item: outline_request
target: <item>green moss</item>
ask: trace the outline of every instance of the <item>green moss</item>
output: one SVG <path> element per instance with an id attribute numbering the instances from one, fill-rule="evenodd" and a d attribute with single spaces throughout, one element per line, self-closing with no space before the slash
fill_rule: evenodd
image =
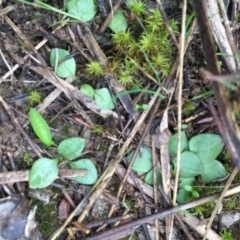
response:
<path id="1" fill-rule="evenodd" d="M 139 16 L 145 14 L 146 14 L 146 4 L 144 2 L 140 1 L 136 2 L 135 2 L 131 4 L 130 4 L 129 8 L 130 8 L 132 12 Z"/>
<path id="2" fill-rule="evenodd" d="M 134 201 L 131 201 L 133 200 L 126 198 L 128 199 L 125 199 L 123 203 L 127 209 L 131 209 L 130 210 L 134 208 Z"/>
<path id="3" fill-rule="evenodd" d="M 23 158 L 24 161 L 28 166 L 32 164 L 32 160 L 30 154 L 28 153 L 24 153 Z"/>
<path id="4" fill-rule="evenodd" d="M 31 105 L 40 103 L 41 101 L 42 96 L 41 95 L 39 92 L 35 91 L 31 91 L 29 97 L 28 96 L 28 101 L 29 101 Z"/>
<path id="5" fill-rule="evenodd" d="M 238 198 L 235 196 L 231 196 L 229 200 L 229 198 L 223 201 L 224 207 L 229 210 L 235 210 L 237 208 L 238 204 Z"/>
<path id="6" fill-rule="evenodd" d="M 133 79 L 133 75 L 131 75 L 131 73 L 125 70 L 126 71 L 121 71 L 119 74 L 119 80 L 122 85 L 126 87 L 126 86 L 131 85 L 132 85 L 134 81 Z"/>
<path id="7" fill-rule="evenodd" d="M 71 125 L 72 124 L 68 123 L 64 125 L 62 131 L 65 133 L 63 134 L 70 137 L 70 131 Z"/>
<path id="8" fill-rule="evenodd" d="M 102 134 L 104 131 L 104 127 L 100 125 L 95 125 L 95 126 L 92 132 L 98 134 Z"/>
<path id="9" fill-rule="evenodd" d="M 34 200 L 32 204 L 33 206 L 37 204 L 36 220 L 38 223 L 38 228 L 41 233 L 42 233 L 44 238 L 48 237 L 59 227 L 57 209 L 57 203 L 54 201 L 48 204 L 45 204 L 37 200 Z"/>
<path id="10" fill-rule="evenodd" d="M 89 63 L 86 66 L 86 71 L 90 74 L 97 76 L 101 76 L 103 74 L 103 70 L 102 67 L 98 61 L 93 61 Z"/>
<path id="11" fill-rule="evenodd" d="M 144 15 L 141 20 L 142 20 L 145 30 L 139 33 L 129 31 L 125 32 L 121 32 L 113 34 L 113 41 L 116 49 L 118 53 L 112 60 L 117 63 L 117 69 L 113 69 L 118 73 L 118 78 L 123 85 L 130 87 L 135 87 L 136 82 L 139 82 L 137 75 L 143 71 L 158 78 L 160 76 L 166 77 L 169 73 L 174 59 L 173 54 L 174 48 L 171 42 L 170 37 L 162 19 L 161 15 L 158 10 L 153 10 L 148 14 Z M 170 23 L 173 28 L 174 32 L 178 31 L 176 23 L 173 19 Z M 139 29 L 135 27 L 134 29 Z"/>
<path id="12" fill-rule="evenodd" d="M 195 109 L 196 108 L 193 102 L 186 102 L 183 106 L 183 114 L 186 116 L 190 115 Z"/>
<path id="13" fill-rule="evenodd" d="M 128 48 L 127 46 L 128 44 L 132 45 L 134 42 L 134 40 L 132 36 L 131 35 L 130 31 L 126 31 L 128 32 L 121 32 L 114 34 L 113 35 L 113 41 L 115 44 L 115 48 L 119 50 L 123 50 L 122 49 L 126 50 Z"/>
<path id="14" fill-rule="evenodd" d="M 229 230 L 226 229 L 224 230 L 220 233 L 221 237 L 225 240 L 233 240 L 234 239 L 232 235 L 232 232 Z"/>

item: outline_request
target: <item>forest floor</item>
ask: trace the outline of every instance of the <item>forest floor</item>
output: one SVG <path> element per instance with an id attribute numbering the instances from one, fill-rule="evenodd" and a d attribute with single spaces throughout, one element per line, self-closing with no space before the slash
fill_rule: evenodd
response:
<path id="1" fill-rule="evenodd" d="M 221 20 L 212 18 L 228 39 L 223 46 L 210 21 L 210 28 L 213 33 L 218 66 L 223 75 L 219 77 L 208 67 L 204 55 L 205 47 L 202 43 L 192 4 L 188 1 L 115 1 L 112 6 L 111 1 L 74 0 L 64 1 L 49 0 L 42 2 L 37 0 L 32 3 L 21 1 L 2 2 L 0 32 L 0 106 L 0 211 L 4 213 L 0 218 L 0 239 L 30 238 L 37 239 L 202 239 L 217 200 L 225 185 L 229 176 L 233 176 L 236 170 L 233 159 L 236 159 L 230 140 L 238 135 L 238 127 L 228 139 L 221 111 L 215 112 L 220 108 L 214 84 L 224 85 L 229 104 L 225 114 L 234 117 L 230 120 L 237 126 L 240 116 L 237 75 L 238 61 L 234 58 L 238 44 L 238 14 L 235 2 L 225 7 L 223 0 L 214 5 L 221 14 L 221 18 L 229 17 L 234 46 L 227 35 L 228 27 Z M 233 193 L 226 193 L 210 231 L 205 234 L 210 239 L 239 239 L 239 175 L 235 174 L 230 187 Z M 212 16 L 208 8 L 205 14 Z"/>

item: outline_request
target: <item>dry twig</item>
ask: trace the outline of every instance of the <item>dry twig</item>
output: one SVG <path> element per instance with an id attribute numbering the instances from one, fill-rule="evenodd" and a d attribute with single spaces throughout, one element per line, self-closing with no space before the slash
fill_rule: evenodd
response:
<path id="1" fill-rule="evenodd" d="M 2 173 L 0 173 L 0 185 L 3 184 L 11 183 L 24 182 L 28 181 L 30 171 L 28 170 L 24 170 L 22 171 L 14 171 Z M 86 170 L 80 170 L 64 169 L 60 169 L 59 172 L 59 177 L 68 178 L 72 179 L 73 178 L 80 176 L 84 176 L 86 174 Z"/>
<path id="2" fill-rule="evenodd" d="M 225 143 L 237 167 L 233 171 L 218 200 L 213 212 L 205 233 L 204 239 L 206 239 L 207 232 L 209 231 L 213 219 L 218 209 L 223 197 L 235 175 L 236 175 L 240 166 L 240 151 L 239 147 L 240 143 L 240 134 L 238 126 L 236 121 L 235 116 L 232 111 L 232 107 L 227 95 L 227 89 L 222 85 L 216 82 L 212 83 L 214 90 L 216 99 L 218 104 L 218 108 L 222 122 L 222 126 L 224 134 L 222 136 Z M 211 73 L 215 75 L 219 75 L 220 73 L 217 63 L 217 59 L 216 57 L 215 50 L 208 23 L 208 19 L 206 15 L 205 9 L 206 9 L 204 4 L 208 4 L 206 2 L 194 0 L 193 3 L 198 23 L 205 56 L 207 62 L 208 68 Z"/>
<path id="3" fill-rule="evenodd" d="M 181 144 L 181 134 L 182 114 L 182 89 L 183 79 L 182 81 L 183 75 L 183 68 L 184 58 L 184 54 L 185 46 L 184 48 L 185 38 L 185 32 L 186 14 L 187 2 L 188 1 L 184 0 L 183 10 L 182 19 L 182 26 L 180 44 L 180 57 L 179 72 L 178 91 L 178 132 L 177 130 L 178 136 L 177 156 L 176 172 L 175 181 L 175 183 L 173 197 L 173 204 L 176 205 L 177 192 L 178 188 L 178 184 L 180 168 L 180 164 Z"/>
<path id="4" fill-rule="evenodd" d="M 179 206 L 168 209 L 167 210 L 152 214 L 130 222 L 110 229 L 103 232 L 99 233 L 96 235 L 85 238 L 84 240 L 100 240 L 106 238 L 104 237 L 108 237 L 108 239 L 115 238 L 116 234 L 126 231 L 129 229 L 132 229 L 138 227 L 138 226 L 152 221 L 156 219 L 162 219 L 171 214 L 175 213 L 179 213 L 179 211 L 181 211 L 192 208 L 197 206 L 202 205 L 208 202 L 219 198 L 219 194 L 215 194 L 210 196 L 196 200 L 192 202 L 180 205 Z M 228 196 L 240 192 L 240 186 L 239 186 L 229 190 L 228 189 L 224 196 Z M 204 227 L 204 222 L 196 222 L 197 225 L 202 224 Z M 212 239 L 211 237 L 213 232 L 211 231 L 209 234 L 210 238 L 208 239 Z"/>

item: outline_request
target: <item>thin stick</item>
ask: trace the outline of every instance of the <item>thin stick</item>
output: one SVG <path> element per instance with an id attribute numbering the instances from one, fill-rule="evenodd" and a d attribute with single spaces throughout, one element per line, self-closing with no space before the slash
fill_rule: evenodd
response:
<path id="1" fill-rule="evenodd" d="M 1 48 L 0 50 L 0 54 L 4 62 L 9 70 L 11 75 L 13 75 L 13 71 L 8 62 L 3 54 Z"/>
<path id="2" fill-rule="evenodd" d="M 17 171 L 17 170 L 12 154 L 9 152 L 7 152 L 7 153 L 11 167 L 13 171 Z M 16 183 L 17 189 L 20 193 L 21 192 L 23 191 L 21 185 L 20 186 L 19 182 Z"/>
<path id="3" fill-rule="evenodd" d="M 153 180 L 154 186 L 153 184 L 154 194 L 154 204 L 157 208 L 158 202 L 157 185 L 157 171 L 158 167 L 156 163 L 156 154 L 155 143 L 154 136 L 151 137 L 152 144 L 151 142 L 152 148 L 152 153 L 153 169 Z M 159 240 L 159 221 L 157 218 L 155 221 L 155 240 Z M 157 209 L 154 211 L 157 212 Z"/>
<path id="4" fill-rule="evenodd" d="M 29 180 L 29 175 L 30 171 L 28 170 L 23 170 L 21 171 L 15 171 L 0 173 L 0 185 L 5 184 L 11 183 L 26 182 Z M 59 172 L 59 177 L 71 179 L 77 177 L 86 175 L 86 170 L 82 170 L 66 169 L 60 169 Z"/>
<path id="5" fill-rule="evenodd" d="M 112 18 L 114 14 L 120 6 L 122 2 L 122 0 L 117 0 L 114 6 L 113 7 L 111 12 L 110 12 L 105 20 L 102 25 L 100 29 L 99 30 L 100 33 L 104 32 Z"/>
<path id="6" fill-rule="evenodd" d="M 179 73 L 178 92 L 178 139 L 177 158 L 177 164 L 176 171 L 175 182 L 173 198 L 173 205 L 176 205 L 176 201 L 178 188 L 178 184 L 180 168 L 180 164 L 181 144 L 181 133 L 182 113 L 182 89 L 183 79 L 182 81 L 183 75 L 183 70 L 184 56 L 184 52 L 185 46 L 184 48 L 185 38 L 185 28 L 186 16 L 187 2 L 188 1 L 184 0 L 182 18 L 182 27 L 180 43 L 180 54 Z"/>
<path id="7" fill-rule="evenodd" d="M 190 240 L 194 240 L 192 236 L 190 234 L 187 228 L 182 220 L 180 215 L 178 214 L 180 213 L 176 213 L 175 215 L 174 213 L 174 216 L 177 220 L 180 226 L 186 235 L 186 237 Z M 158 187 L 158 189 L 163 198 L 166 203 L 167 203 L 168 207 L 172 207 L 171 199 L 170 199 L 164 191 L 164 190 L 160 184 Z"/>
<path id="8" fill-rule="evenodd" d="M 165 12 L 165 11 L 162 4 L 161 0 L 156 0 L 158 6 L 161 14 L 165 23 L 170 36 L 172 39 L 176 47 L 179 49 L 179 45 L 177 40 L 170 25 L 169 20 L 166 13 Z"/>
<path id="9" fill-rule="evenodd" d="M 224 195 L 238 171 L 240 167 L 240 163 L 239 159 L 240 155 L 240 151 L 239 147 L 240 143 L 240 134 L 238 126 L 236 121 L 235 116 L 232 111 L 231 103 L 230 102 L 227 93 L 228 92 L 226 88 L 216 82 L 212 83 L 214 89 L 216 100 L 218 103 L 218 108 L 221 118 L 224 135 L 222 136 L 231 155 L 236 165 L 225 186 L 222 193 L 219 198 L 213 212 L 205 234 L 204 239 L 206 239 L 206 235 L 212 223 L 211 222 L 217 211 Z M 198 23 L 201 38 L 205 57 L 210 72 L 217 75 L 221 73 L 220 72 L 217 63 L 217 58 L 215 53 L 215 49 L 211 35 L 208 21 L 209 21 L 206 15 L 206 2 L 202 1 L 194 0 L 193 5 Z"/>
<path id="10" fill-rule="evenodd" d="M 86 238 L 83 240 L 91 240 L 110 239 L 115 239 L 118 233 L 120 233 L 129 229 L 132 229 L 139 226 L 152 221 L 156 219 L 162 219 L 171 214 L 198 206 L 206 203 L 213 200 L 218 199 L 219 195 L 220 194 L 216 194 L 200 199 L 196 200 L 192 202 L 184 204 L 156 213 L 151 214 L 146 216 L 139 219 L 134 220 L 128 223 L 110 229 L 92 236 Z M 229 190 L 228 189 L 224 196 L 228 196 L 240 192 L 240 186 L 239 186 Z M 109 238 L 104 238 L 104 237 L 108 237 Z"/>
<path id="11" fill-rule="evenodd" d="M 37 149 L 32 141 L 23 129 L 19 123 L 17 119 L 12 113 L 6 102 L 5 102 L 1 96 L 0 97 L 0 102 L 2 105 L 4 109 L 5 109 L 12 121 L 15 125 L 15 127 L 17 127 L 19 129 L 21 133 L 25 138 L 34 151 L 38 156 L 39 157 L 41 157 L 41 154 L 39 150 Z"/>
<path id="12" fill-rule="evenodd" d="M 145 127 L 144 131 L 142 134 L 137 147 L 131 159 L 124 177 L 119 187 L 118 192 L 116 198 L 118 199 L 120 196 L 125 183 L 127 179 L 129 174 L 130 174 L 132 167 L 133 164 L 137 156 L 138 155 L 143 143 L 146 136 L 148 132 L 150 125 L 152 122 L 153 118 L 154 118 L 161 100 L 160 98 L 157 98 L 154 106 L 153 107 L 151 115 L 148 121 L 148 123 Z M 113 213 L 116 206 L 114 205 L 112 205 L 108 215 L 109 218 Z"/>
<path id="13" fill-rule="evenodd" d="M 223 19 L 225 27 L 226 33 L 229 43 L 230 46 L 233 52 L 234 56 L 238 56 L 238 50 L 234 42 L 234 40 L 233 36 L 229 22 L 228 16 L 227 15 L 226 8 L 222 0 L 218 0 L 218 5 L 221 11 L 221 15 Z M 236 65 L 236 66 L 239 71 L 239 59 L 236 57 L 235 57 Z"/>
<path id="14" fill-rule="evenodd" d="M 12 73 L 13 72 L 17 70 L 20 66 L 22 64 L 16 64 L 10 69 L 13 71 L 9 71 L 6 73 L 1 77 L 0 78 L 0 84 L 9 77 Z M 38 50 L 48 41 L 45 37 L 42 41 L 35 46 L 35 49 Z M 29 54 L 25 55 L 22 59 L 24 64 L 25 60 L 26 62 L 27 60 L 30 55 L 31 54 Z M 53 33 L 58 30 L 62 28 L 62 26 L 60 26 L 56 28 L 52 33 Z"/>
<path id="15" fill-rule="evenodd" d="M 224 188 L 221 193 L 215 206 L 213 212 L 212 210 L 211 216 L 208 223 L 205 234 L 203 237 L 203 240 L 205 240 L 213 222 L 219 208 L 221 204 L 222 200 L 226 194 L 227 191 L 236 175 L 237 175 L 238 171 L 239 171 L 237 167 L 236 166 L 228 179 L 227 183 L 225 184 Z"/>

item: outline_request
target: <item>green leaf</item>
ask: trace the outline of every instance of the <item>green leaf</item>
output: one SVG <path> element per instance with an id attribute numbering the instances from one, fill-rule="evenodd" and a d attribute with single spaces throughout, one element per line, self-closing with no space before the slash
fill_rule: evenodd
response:
<path id="1" fill-rule="evenodd" d="M 30 123 L 35 133 L 38 137 L 45 145 L 50 146 L 52 145 L 52 139 L 51 132 L 47 123 L 40 113 L 33 108 L 30 108 L 29 115 Z"/>
<path id="2" fill-rule="evenodd" d="M 186 151 L 185 151 L 181 153 L 180 173 L 181 178 L 191 178 L 201 174 L 202 168 L 202 164 L 200 160 L 196 154 L 192 152 Z M 176 169 L 176 157 L 173 161 Z"/>
<path id="3" fill-rule="evenodd" d="M 126 0 L 126 5 L 129 6 L 135 3 L 135 1 L 133 0 Z"/>
<path id="4" fill-rule="evenodd" d="M 237 88 L 237 86 L 233 83 L 229 82 L 225 80 L 217 80 L 218 82 L 222 84 L 228 88 L 232 90 L 236 90 Z"/>
<path id="5" fill-rule="evenodd" d="M 75 76 L 76 68 L 76 64 L 74 58 L 70 58 L 64 61 L 58 65 L 58 63 L 63 59 L 69 55 L 69 52 L 63 49 L 57 48 L 55 48 L 51 50 L 50 61 L 51 65 L 53 68 L 57 65 L 56 75 L 62 78 L 66 78 L 70 76 L 74 78 Z"/>
<path id="6" fill-rule="evenodd" d="M 82 159 L 77 161 L 71 162 L 69 164 L 72 169 L 78 169 L 87 170 L 87 174 L 84 176 L 80 176 L 75 178 L 76 181 L 81 184 L 85 184 L 87 185 L 94 184 L 96 181 L 98 176 L 97 175 L 97 170 L 94 164 L 91 160 L 86 159 Z"/>
<path id="7" fill-rule="evenodd" d="M 80 89 L 81 92 L 89 97 L 93 99 L 94 94 L 94 90 L 91 85 L 87 84 L 82 84 L 81 88 Z"/>
<path id="8" fill-rule="evenodd" d="M 58 149 L 58 153 L 68 160 L 72 160 L 76 158 L 80 155 L 84 148 L 85 144 L 85 139 L 74 137 L 73 138 L 69 138 L 64 140 L 59 144 Z"/>
<path id="9" fill-rule="evenodd" d="M 110 93 L 108 89 L 106 88 L 100 88 L 102 89 L 98 89 L 94 91 L 94 98 L 96 102 L 96 103 L 101 109 L 105 110 L 114 109 L 114 103 Z"/>
<path id="10" fill-rule="evenodd" d="M 108 26 L 112 31 L 116 33 L 119 32 L 125 32 L 127 30 L 128 24 L 125 16 L 122 10 L 117 10 L 113 17 Z"/>
<path id="11" fill-rule="evenodd" d="M 192 196 L 191 192 L 189 192 L 184 189 L 180 189 L 177 195 L 177 201 L 180 205 L 181 204 L 188 202 L 191 198 L 191 194 Z"/>
<path id="12" fill-rule="evenodd" d="M 169 153 L 171 158 L 176 157 L 177 155 L 177 134 L 175 134 L 171 136 L 169 140 Z M 182 132 L 181 133 L 181 152 L 188 150 L 188 140 L 186 135 L 184 131 Z"/>
<path id="13" fill-rule="evenodd" d="M 73 15 L 81 19 L 81 20 L 86 22 L 92 20 L 94 17 L 97 11 L 96 5 L 95 5 L 93 0 L 69 0 L 66 5 L 66 8 L 69 14 Z"/>
<path id="14" fill-rule="evenodd" d="M 199 198 L 199 196 L 200 196 L 198 192 L 194 190 L 193 192 L 192 190 L 192 196 L 195 198 Z"/>
<path id="15" fill-rule="evenodd" d="M 198 134 L 190 139 L 189 144 L 189 148 L 192 152 L 196 153 L 202 162 L 204 164 L 208 163 L 214 160 L 219 154 L 222 150 L 224 145 L 220 136 L 215 134 Z"/>
<path id="16" fill-rule="evenodd" d="M 137 172 L 144 173 L 150 171 L 152 168 L 152 156 L 150 152 L 147 147 L 142 147 L 141 152 L 137 154 L 137 156 L 132 166 L 132 170 L 136 171 Z M 131 151 L 127 157 L 126 160 L 127 158 L 128 163 L 129 163 L 134 153 L 134 151 Z"/>
<path id="17" fill-rule="evenodd" d="M 58 163 L 58 159 L 51 159 L 45 158 L 41 158 L 34 162 L 30 171 L 29 178 L 29 187 L 33 189 L 40 188 L 44 188 L 48 186 L 57 178 L 58 174 L 58 169 L 57 165 Z"/>
<path id="18" fill-rule="evenodd" d="M 154 184 L 153 177 L 153 170 L 152 170 L 150 171 L 149 171 L 146 175 L 144 179 L 145 183 L 150 184 L 148 185 L 152 185 Z M 157 167 L 156 176 L 157 180 L 156 184 L 162 184 L 162 178 L 161 173 Z"/>
<path id="19" fill-rule="evenodd" d="M 203 167 L 201 174 L 201 176 L 204 182 L 208 183 L 214 180 L 224 178 L 227 174 L 227 172 L 223 165 L 219 162 L 219 161 L 215 160 L 207 164 L 204 164 Z"/>
<path id="20" fill-rule="evenodd" d="M 191 185 L 195 182 L 195 178 L 194 177 L 188 178 L 181 178 L 183 177 L 179 178 L 179 188 L 184 188 L 185 185 Z"/>
<path id="21" fill-rule="evenodd" d="M 184 188 L 186 191 L 191 192 L 192 192 L 193 189 L 191 185 L 185 185 Z"/>

